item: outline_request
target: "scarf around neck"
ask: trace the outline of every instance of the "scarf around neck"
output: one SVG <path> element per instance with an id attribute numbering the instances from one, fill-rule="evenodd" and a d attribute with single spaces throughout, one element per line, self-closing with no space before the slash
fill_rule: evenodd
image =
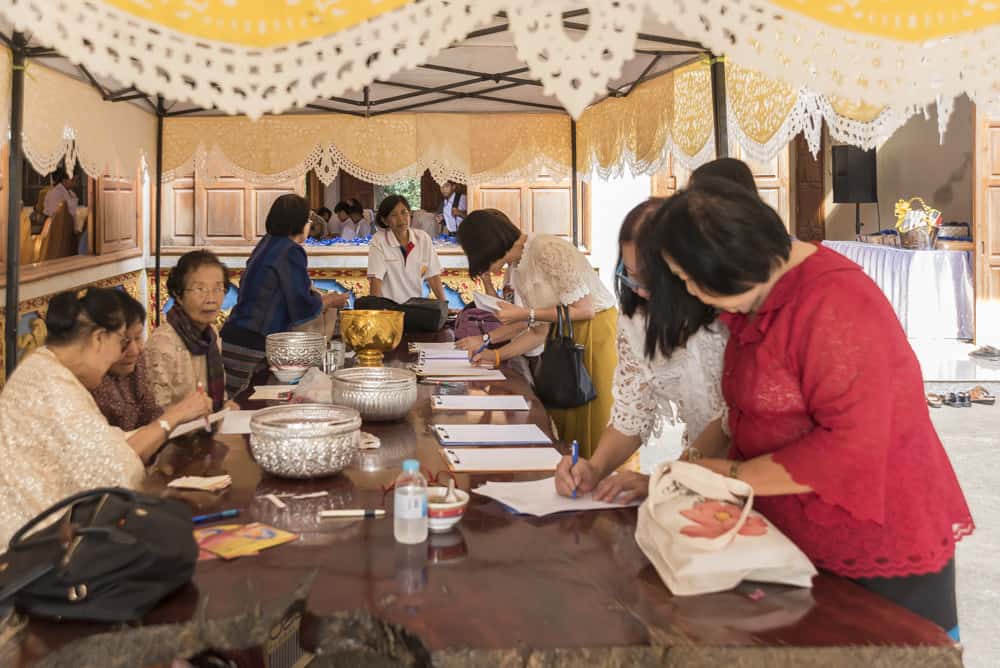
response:
<path id="1" fill-rule="evenodd" d="M 213 401 L 213 412 L 221 409 L 225 399 L 225 375 L 221 353 L 216 340 L 217 336 L 213 327 L 209 326 L 202 329 L 194 323 L 182 308 L 175 302 L 174 307 L 167 312 L 167 321 L 175 330 L 190 353 L 196 356 L 204 355 L 206 357 L 207 383 L 206 391 Z"/>

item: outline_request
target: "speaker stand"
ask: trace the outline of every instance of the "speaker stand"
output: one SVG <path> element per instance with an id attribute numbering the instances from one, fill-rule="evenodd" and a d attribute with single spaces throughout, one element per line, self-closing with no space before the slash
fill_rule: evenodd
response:
<path id="1" fill-rule="evenodd" d="M 862 226 L 860 210 L 860 203 L 855 203 L 856 211 L 856 237 L 860 239 Z"/>

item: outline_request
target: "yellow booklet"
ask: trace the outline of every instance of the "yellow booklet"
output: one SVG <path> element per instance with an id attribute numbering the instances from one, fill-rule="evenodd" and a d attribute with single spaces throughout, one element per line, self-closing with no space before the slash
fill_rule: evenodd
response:
<path id="1" fill-rule="evenodd" d="M 262 550 L 289 542 L 297 539 L 299 535 L 281 530 L 262 523 L 252 523 L 218 534 L 202 544 L 202 548 L 224 559 L 232 559 L 255 554 Z"/>

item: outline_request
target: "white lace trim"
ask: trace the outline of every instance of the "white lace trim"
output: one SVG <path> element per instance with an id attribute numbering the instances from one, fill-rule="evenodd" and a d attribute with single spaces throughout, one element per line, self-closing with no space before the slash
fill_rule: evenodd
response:
<path id="1" fill-rule="evenodd" d="M 543 85 L 545 91 L 557 97 L 574 117 L 578 117 L 633 55 L 635 39 L 648 3 L 644 0 L 556 0 L 544 3 L 528 0 L 423 0 L 377 16 L 365 22 L 330 35 L 273 48 L 255 48 L 205 40 L 155 24 L 105 3 L 74 0 L 8 0 L 0 10 L 16 27 L 54 46 L 74 62 L 85 64 L 94 74 L 112 77 L 138 89 L 233 114 L 244 113 L 253 118 L 307 104 L 319 97 L 344 94 L 428 60 L 446 47 L 505 10 L 518 54 Z M 590 11 L 590 29 L 582 35 L 569 36 L 561 24 L 561 11 L 584 7 Z"/>
<path id="2" fill-rule="evenodd" d="M 941 104 L 965 92 L 974 102 L 998 109 L 996 61 L 1000 53 L 1000 26 L 993 26 L 940 39 L 907 42 L 842 30 L 770 3 L 758 0 L 674 0 L 647 4 L 661 21 L 668 21 L 689 37 L 749 68 L 757 70 L 766 76 L 798 85 L 804 84 L 824 95 L 849 100 L 861 100 L 876 107 L 892 107 L 905 118 L 922 111 L 932 104 Z"/>

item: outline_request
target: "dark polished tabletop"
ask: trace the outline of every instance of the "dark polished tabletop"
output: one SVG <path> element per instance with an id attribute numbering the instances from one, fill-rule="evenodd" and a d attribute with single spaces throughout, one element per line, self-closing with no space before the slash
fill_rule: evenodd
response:
<path id="1" fill-rule="evenodd" d="M 381 438 L 381 448 L 359 453 L 356 464 L 338 476 L 312 481 L 281 480 L 263 474 L 250 455 L 246 437 L 207 435 L 166 446 L 145 491 L 182 497 L 199 512 L 240 508 L 239 522 L 260 521 L 301 534 L 300 540 L 234 561 L 200 561 L 192 584 L 164 601 L 135 629 L 32 620 L 21 636 L 19 664 L 75 665 L 90 652 L 123 652 L 156 636 L 161 645 L 221 620 L 242 619 L 260 603 L 265 610 L 305 596 L 302 641 L 309 649 L 336 646 L 335 634 L 378 637 L 366 649 L 411 665 L 528 665 L 528 659 L 564 665 L 844 665 L 961 666 L 961 653 L 940 628 L 839 577 L 821 573 L 811 589 L 747 583 L 730 592 L 691 597 L 672 597 L 635 543 L 636 508 L 559 515 L 541 519 L 513 515 L 494 502 L 474 494 L 464 520 L 451 533 L 431 535 L 426 545 L 406 546 L 394 542 L 391 493 L 384 494 L 406 458 L 418 458 L 423 468 L 444 482 L 447 465 L 429 426 L 433 419 L 475 423 L 536 423 L 551 434 L 547 416 L 526 381 L 507 371 L 507 382 L 467 384 L 471 392 L 524 394 L 532 402 L 529 412 L 479 412 L 431 415 L 429 397 L 441 387 L 420 384 L 418 402 L 404 421 L 362 427 Z M 226 472 L 234 485 L 222 494 L 167 492 L 165 482 L 179 475 L 208 475 Z M 320 508 L 385 507 L 391 516 L 381 520 L 317 521 Z M 260 496 L 270 493 L 322 491 L 329 496 L 287 502 L 282 511 Z M 513 475 L 457 475 L 458 487 L 467 490 L 487 480 L 514 480 Z M 162 648 L 129 663 L 125 660 L 105 665 L 154 665 L 170 656 Z M 218 632 L 211 642 L 226 645 L 226 633 Z M 405 344 L 391 364 L 405 359 Z M 395 646 L 385 638 L 406 638 Z M 404 661 L 398 653 L 419 658 Z"/>

